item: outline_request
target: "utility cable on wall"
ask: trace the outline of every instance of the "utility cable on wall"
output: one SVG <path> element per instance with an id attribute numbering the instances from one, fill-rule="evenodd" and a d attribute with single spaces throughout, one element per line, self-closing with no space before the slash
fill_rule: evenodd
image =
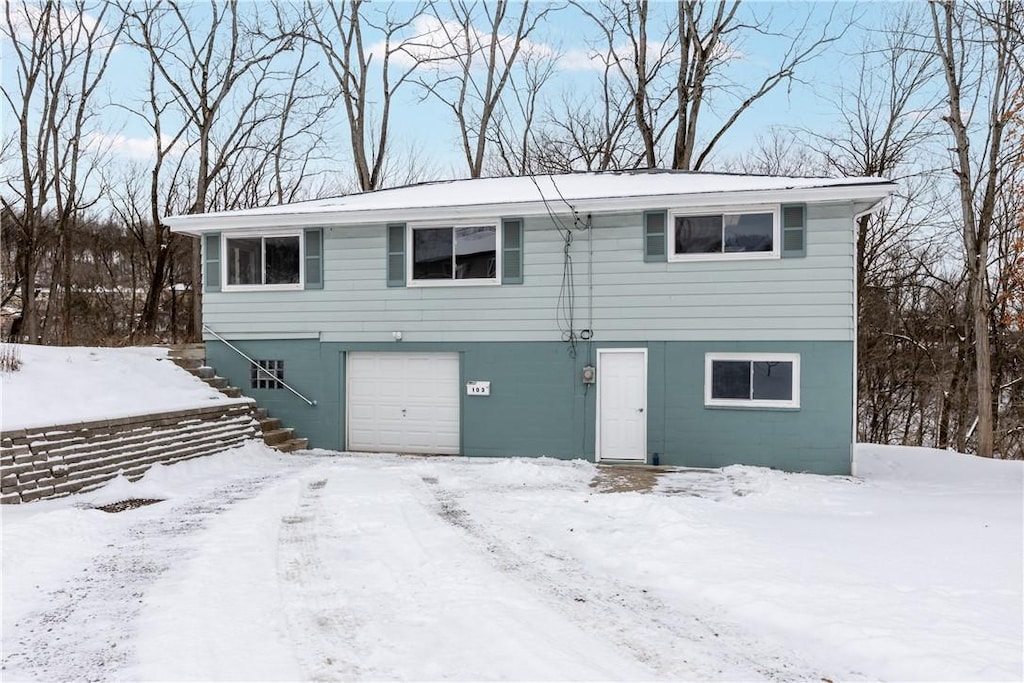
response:
<path id="1" fill-rule="evenodd" d="M 529 177 L 537 190 L 547 212 L 562 240 L 563 265 L 561 282 L 556 307 L 556 317 L 562 341 L 568 344 L 570 357 L 576 358 L 578 341 L 582 338 L 577 333 L 575 327 L 575 292 L 574 267 L 571 249 L 573 241 L 573 230 L 586 230 L 589 226 L 583 224 L 577 211 L 565 198 L 558 188 L 552 176 L 548 177 L 561 200 L 571 210 L 573 217 L 573 225 L 568 227 L 555 212 L 535 176 L 531 174 Z"/>

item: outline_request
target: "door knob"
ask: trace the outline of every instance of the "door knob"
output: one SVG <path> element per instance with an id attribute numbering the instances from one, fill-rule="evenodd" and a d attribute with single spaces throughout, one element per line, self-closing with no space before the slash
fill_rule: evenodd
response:
<path id="1" fill-rule="evenodd" d="M 644 408 L 638 408 L 638 412 L 640 413 L 642 413 L 644 412 Z"/>

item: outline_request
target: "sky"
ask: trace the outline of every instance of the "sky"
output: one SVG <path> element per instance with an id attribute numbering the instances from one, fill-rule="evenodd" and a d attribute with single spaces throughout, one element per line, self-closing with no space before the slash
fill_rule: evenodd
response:
<path id="1" fill-rule="evenodd" d="M 720 161 L 742 156 L 774 126 L 827 129 L 841 85 L 855 80 L 859 66 L 857 54 L 873 27 L 881 24 L 892 3 L 752 2 L 742 6 L 740 16 L 751 24 L 792 36 L 806 21 L 808 35 L 824 31 L 843 35 L 829 47 L 827 53 L 800 67 L 795 81 L 784 83 L 753 105 L 723 139 L 715 158 Z M 132 47 L 118 47 L 110 60 L 106 90 L 98 100 L 109 102 L 99 110 L 92 144 L 109 148 L 111 163 L 146 162 L 152 155 L 153 140 L 145 123 L 129 112 L 146 94 L 145 58 Z M 451 112 L 421 88 L 410 84 L 400 91 L 393 106 L 392 129 L 395 149 L 403 153 L 413 147 L 430 175 L 437 177 L 464 177 L 466 173 Z M 549 14 L 549 20 L 531 38 L 531 47 L 537 54 L 560 54 L 555 75 L 546 87 L 546 97 L 558 101 L 566 92 L 578 96 L 595 88 L 597 71 L 589 53 L 602 42 L 596 26 L 575 7 Z M 728 73 L 737 88 L 735 95 L 718 94 L 706 103 L 707 124 L 731 111 L 737 95 L 749 92 L 778 63 L 790 40 L 749 30 L 730 38 L 726 46 L 733 58 Z M 323 120 L 334 167 L 350 168 L 346 122 L 340 102 Z M 9 89 L 14 83 L 9 41 L 4 40 L 3 84 Z M 673 8 L 672 3 L 652 3 L 652 14 L 665 13 Z M 4 130 L 12 131 L 9 106 L 4 108 Z M 199 19 L 207 11 L 204 4 L 189 6 Z M 406 2 L 395 5 L 399 12 L 412 6 Z M 368 35 L 365 42 L 372 47 L 373 35 Z M 266 8 L 250 2 L 250 8 Z M 833 29 L 825 28 L 831 17 Z"/>

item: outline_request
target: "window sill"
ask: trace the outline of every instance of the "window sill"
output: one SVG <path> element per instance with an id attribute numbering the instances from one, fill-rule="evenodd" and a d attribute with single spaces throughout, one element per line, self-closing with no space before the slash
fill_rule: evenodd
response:
<path id="1" fill-rule="evenodd" d="M 800 408 L 799 404 L 788 404 L 784 402 L 771 403 L 746 401 L 748 402 L 724 403 L 705 403 L 704 408 L 712 410 L 747 410 L 768 411 L 791 412 L 798 412 Z"/>
<path id="2" fill-rule="evenodd" d="M 304 289 L 304 285 L 301 283 L 297 284 L 271 285 L 225 285 L 221 287 L 221 292 L 256 292 L 279 291 L 300 291 Z"/>
<path id="3" fill-rule="evenodd" d="M 730 261 L 763 260 L 780 260 L 780 252 L 730 252 L 728 253 L 698 254 L 671 254 L 667 257 L 669 262 L 706 262 L 711 261 L 715 262 Z"/>
<path id="4" fill-rule="evenodd" d="M 499 286 L 501 283 L 496 279 L 467 279 L 451 280 L 440 279 L 436 280 L 409 280 L 406 286 L 412 288 L 425 287 L 423 288 L 440 287 L 458 287 L 481 286 Z"/>

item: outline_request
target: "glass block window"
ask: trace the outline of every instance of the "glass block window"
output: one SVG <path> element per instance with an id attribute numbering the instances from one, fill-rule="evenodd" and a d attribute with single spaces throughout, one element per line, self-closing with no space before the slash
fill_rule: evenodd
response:
<path id="1" fill-rule="evenodd" d="M 257 363 L 250 366 L 251 374 L 251 388 L 256 389 L 278 389 L 283 388 L 281 381 L 284 380 L 284 360 L 259 360 L 255 362 Z"/>

